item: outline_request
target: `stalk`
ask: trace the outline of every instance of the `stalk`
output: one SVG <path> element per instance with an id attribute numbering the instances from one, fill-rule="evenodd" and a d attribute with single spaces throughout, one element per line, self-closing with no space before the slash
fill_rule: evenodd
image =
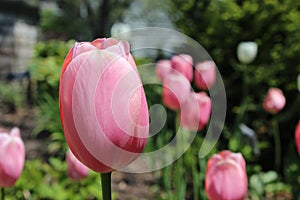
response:
<path id="1" fill-rule="evenodd" d="M 99 174 L 101 175 L 101 182 L 102 192 L 102 196 L 103 200 L 109 200 L 113 199 L 111 197 L 111 172 L 107 172 L 109 173 L 103 173 Z"/>

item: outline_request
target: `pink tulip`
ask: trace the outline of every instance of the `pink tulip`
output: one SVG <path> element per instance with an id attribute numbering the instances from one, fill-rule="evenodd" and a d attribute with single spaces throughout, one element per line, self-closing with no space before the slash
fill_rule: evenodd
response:
<path id="1" fill-rule="evenodd" d="M 164 78 L 162 95 L 163 103 L 170 109 L 174 110 L 178 110 L 182 104 L 187 98 L 190 92 L 191 86 L 188 80 L 182 75 L 174 72 L 175 73 L 171 73 Z"/>
<path id="2" fill-rule="evenodd" d="M 13 128 L 10 132 L 6 132 L 2 130 L 0 133 L 0 187 L 12 187 L 20 176 L 24 166 L 25 158 L 25 147 L 20 135 L 20 130 L 17 128 Z"/>
<path id="3" fill-rule="evenodd" d="M 157 77 L 158 77 L 161 82 L 163 82 L 164 77 L 168 75 L 170 72 L 171 74 L 171 61 L 169 60 L 161 60 L 156 63 L 155 72 Z"/>
<path id="4" fill-rule="evenodd" d="M 87 167 L 78 160 L 71 151 L 69 148 L 66 154 L 67 170 L 68 175 L 71 179 L 76 181 L 79 180 L 83 179 L 88 176 L 88 171 L 89 171 Z"/>
<path id="5" fill-rule="evenodd" d="M 178 55 L 174 55 L 171 59 L 171 66 L 173 70 L 180 73 L 187 78 L 188 81 L 191 82 L 193 78 L 193 59 L 190 55 L 184 54 L 180 54 Z"/>
<path id="6" fill-rule="evenodd" d="M 295 130 L 295 135 L 296 145 L 299 156 L 300 156 L 300 120 L 299 120 Z"/>
<path id="7" fill-rule="evenodd" d="M 104 38 L 89 42 L 76 43 L 67 55 L 64 63 L 62 69 L 59 94 L 60 98 L 60 112 L 64 133 L 69 146 L 75 156 L 85 165 L 96 172 L 105 173 L 124 167 L 136 159 L 143 150 L 147 140 L 149 127 L 148 109 L 143 87 L 132 56 L 128 42 L 124 41 L 118 41 L 112 38 Z"/>
<path id="8" fill-rule="evenodd" d="M 265 110 L 266 111 L 272 114 L 275 114 L 282 110 L 285 105 L 286 101 L 285 97 L 283 93 L 280 89 L 276 88 L 270 88 L 265 98 L 263 103 L 263 107 Z"/>
<path id="9" fill-rule="evenodd" d="M 218 154 L 214 154 L 208 161 L 206 172 L 205 186 L 205 190 L 209 200 L 242 200 L 246 196 L 247 192 L 248 183 L 247 182 L 246 165 L 243 156 L 239 153 L 233 153 L 227 150 L 225 150 Z"/>
<path id="10" fill-rule="evenodd" d="M 181 126 L 184 128 L 195 131 L 203 129 L 209 120 L 210 119 L 211 109 L 211 99 L 207 96 L 208 95 L 204 92 L 197 93 L 191 92 L 187 99 L 183 104 L 180 114 L 180 118 Z"/>
<path id="11" fill-rule="evenodd" d="M 214 62 L 212 61 L 205 61 L 197 64 L 195 68 L 196 68 L 194 77 L 195 83 L 196 86 L 200 89 L 206 90 L 210 88 L 215 84 L 216 78 L 216 66 Z"/>

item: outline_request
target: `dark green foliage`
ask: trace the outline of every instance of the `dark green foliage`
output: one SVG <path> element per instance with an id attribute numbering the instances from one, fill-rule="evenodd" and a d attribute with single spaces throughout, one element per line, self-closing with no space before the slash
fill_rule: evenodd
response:
<path id="1" fill-rule="evenodd" d="M 6 200 L 25 199 L 37 200 L 40 199 L 62 199 L 60 200 L 75 199 L 80 200 L 85 199 L 89 200 L 98 199 L 102 199 L 100 190 L 101 186 L 99 174 L 95 173 L 91 171 L 87 178 L 76 182 L 71 180 L 67 175 L 67 167 L 66 162 L 60 159 L 52 157 L 48 162 L 44 162 L 40 160 L 30 160 L 26 161 L 24 169 L 20 177 L 16 183 L 14 187 L 5 189 L 6 195 Z"/>
<path id="2" fill-rule="evenodd" d="M 266 171 L 275 169 L 274 163 L 276 159 L 274 155 L 275 144 L 272 125 L 276 119 L 279 123 L 279 136 L 281 148 L 281 162 L 278 171 L 280 179 L 294 186 L 297 178 L 290 175 L 291 171 L 284 170 L 293 168 L 293 174 L 300 168 L 291 167 L 291 163 L 286 160 L 292 156 L 288 149 L 292 148 L 295 155 L 295 148 L 294 133 L 296 124 L 300 117 L 299 109 L 300 99 L 296 83 L 297 77 L 300 72 L 300 2 L 291 0 L 252 0 L 248 1 L 230 0 L 211 0 L 207 1 L 193 0 L 184 1 L 176 0 L 172 2 L 171 17 L 180 30 L 197 41 L 209 52 L 216 63 L 221 74 L 226 88 L 228 107 L 224 131 L 218 146 L 219 149 L 229 148 L 243 153 L 247 160 L 249 173 L 254 173 L 256 164 L 261 166 L 261 170 Z M 287 100 L 285 108 L 276 116 L 268 115 L 262 108 L 263 99 L 269 87 L 277 87 L 282 89 Z M 258 54 L 254 62 L 248 65 L 239 64 L 236 54 L 237 44 L 242 41 L 255 41 L 258 45 Z M 256 157 L 248 144 L 244 141 L 237 140 L 235 136 L 241 134 L 237 126 L 240 123 L 244 123 L 253 128 L 257 133 L 261 155 Z M 243 86 L 249 87 L 246 94 Z M 300 195 L 293 190 L 295 197 Z M 296 155 L 293 159 L 300 159 Z"/>

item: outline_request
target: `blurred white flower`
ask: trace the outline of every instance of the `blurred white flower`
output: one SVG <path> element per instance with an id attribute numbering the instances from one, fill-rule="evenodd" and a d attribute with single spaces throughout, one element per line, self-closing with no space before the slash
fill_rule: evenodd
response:
<path id="1" fill-rule="evenodd" d="M 241 42 L 238 44 L 237 51 L 237 56 L 240 62 L 246 64 L 248 64 L 252 62 L 255 58 L 257 54 L 258 48 L 257 44 L 254 42 L 249 41 L 245 42 Z"/>

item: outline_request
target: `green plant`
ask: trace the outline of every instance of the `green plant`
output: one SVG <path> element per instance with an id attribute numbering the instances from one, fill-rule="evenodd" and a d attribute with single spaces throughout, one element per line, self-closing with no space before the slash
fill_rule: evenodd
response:
<path id="1" fill-rule="evenodd" d="M 0 83 L 0 108 L 1 108 L 6 112 L 13 112 L 17 111 L 17 109 L 21 107 L 24 102 L 24 99 L 25 95 L 23 91 L 22 93 L 22 87 L 20 84 L 12 82 L 13 83 Z"/>
<path id="2" fill-rule="evenodd" d="M 298 10 L 300 3 L 290 0 L 254 1 L 226 0 L 206 0 L 202 1 L 192 0 L 184 1 L 176 0 L 171 2 L 170 16 L 178 29 L 194 39 L 208 51 L 216 63 L 224 81 L 227 99 L 227 112 L 225 126 L 217 147 L 219 149 L 229 149 L 242 152 L 247 161 L 247 169 L 250 177 L 257 174 L 276 170 L 277 178 L 273 180 L 272 184 L 268 184 L 268 190 L 279 188 L 278 185 L 283 184 L 285 193 L 293 192 L 293 198 L 299 198 L 298 185 L 298 169 L 295 164 L 300 160 L 295 151 L 289 151 L 290 145 L 295 149 L 294 134 L 294 128 L 300 116 L 297 110 L 300 100 L 296 82 L 297 77 L 300 72 L 299 57 L 300 50 L 299 35 L 300 14 Z M 277 87 L 282 89 L 287 101 L 285 107 L 276 117 L 279 129 L 274 129 L 274 116 L 266 113 L 262 108 L 263 99 L 269 87 Z M 255 60 L 250 64 L 244 65 L 239 62 L 236 55 L 237 45 L 242 41 L 255 41 L 258 45 L 258 54 Z M 255 153 L 255 149 L 249 143 L 239 129 L 239 123 L 243 123 L 253 129 L 257 138 L 257 145 L 261 153 Z M 247 85 L 246 90 L 242 85 Z M 260 166 L 258 172 L 256 166 Z"/>
<path id="3" fill-rule="evenodd" d="M 61 70 L 62 65 L 65 57 L 70 48 L 73 46 L 75 41 L 71 40 L 67 42 L 62 41 L 50 40 L 52 41 L 40 42 L 36 44 L 34 54 L 34 58 L 29 67 L 33 84 L 35 87 L 35 96 L 37 101 L 44 98 L 43 96 L 46 94 L 50 94 L 51 96 L 58 97 L 58 91 L 59 81 Z"/>
<path id="4" fill-rule="evenodd" d="M 289 195 L 291 192 L 291 186 L 280 181 L 278 174 L 274 171 L 269 171 L 267 172 L 260 172 L 256 174 L 251 175 L 249 179 L 249 183 L 250 191 L 249 193 L 252 199 L 261 199 L 266 198 L 268 194 L 269 195 L 271 194 L 275 196 L 280 195 L 278 194 L 283 193 Z"/>
<path id="5" fill-rule="evenodd" d="M 33 160 L 27 160 L 23 171 L 20 177 L 15 186 L 11 188 L 7 188 L 5 191 L 7 200 L 24 199 L 36 200 L 41 199 L 71 199 L 80 200 L 85 199 L 89 200 L 98 199 L 102 199 L 101 194 L 101 183 L 98 174 L 90 171 L 89 176 L 81 181 L 75 182 L 68 178 L 67 173 L 67 168 L 66 163 L 60 159 L 52 157 L 46 162 L 37 159 Z M 115 194 L 113 196 L 115 199 Z"/>

